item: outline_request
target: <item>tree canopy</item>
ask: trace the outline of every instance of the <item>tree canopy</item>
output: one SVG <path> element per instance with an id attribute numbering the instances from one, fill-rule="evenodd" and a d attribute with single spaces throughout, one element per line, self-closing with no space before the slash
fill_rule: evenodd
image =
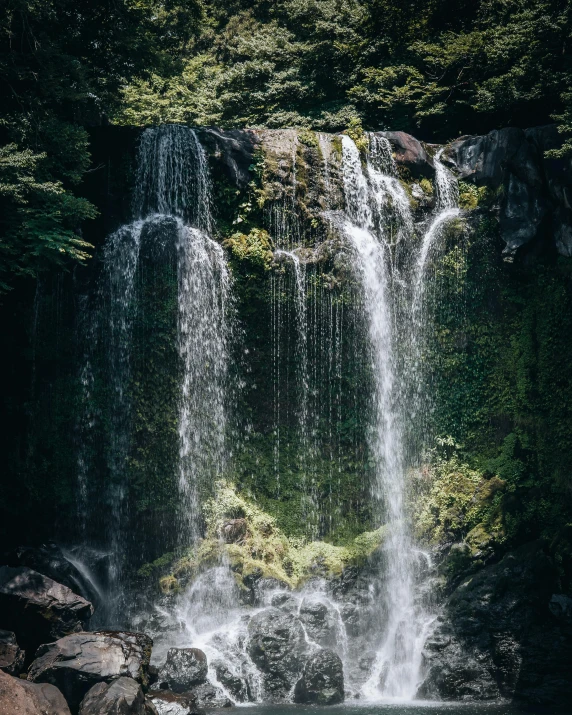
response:
<path id="1" fill-rule="evenodd" d="M 51 261 L 84 260 L 90 247 L 81 239 L 81 222 L 95 214 L 94 207 L 73 193 L 90 165 L 86 126 L 106 122 L 135 125 L 175 122 L 226 126 L 304 127 L 339 131 L 355 121 L 370 129 L 401 129 L 438 142 L 463 134 L 482 133 L 503 125 L 528 126 L 556 120 L 567 138 L 572 132 L 571 0 L 364 0 L 81 0 L 5 0 L 0 11 L 0 289 L 7 289 L 15 273 L 34 273 Z M 572 152 L 572 139 L 565 140 L 563 152 Z"/>

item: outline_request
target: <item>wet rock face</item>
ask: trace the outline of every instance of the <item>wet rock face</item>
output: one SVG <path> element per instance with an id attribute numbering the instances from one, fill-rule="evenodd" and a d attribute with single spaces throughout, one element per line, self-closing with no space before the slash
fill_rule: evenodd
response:
<path id="1" fill-rule="evenodd" d="M 194 699 L 196 707 L 200 709 L 209 708 L 218 708 L 231 707 L 233 704 L 231 700 L 227 697 L 221 689 L 209 683 L 204 683 L 194 687 L 190 693 Z"/>
<path id="2" fill-rule="evenodd" d="M 242 703 L 252 700 L 248 684 L 244 679 L 237 675 L 221 660 L 217 660 L 212 663 L 215 670 L 217 680 L 221 683 L 237 702 Z"/>
<path id="3" fill-rule="evenodd" d="M 173 693 L 169 691 L 161 691 L 152 693 L 148 696 L 148 700 L 155 708 L 158 715 L 204 715 L 204 711 L 197 707 L 195 699 L 189 694 L 182 695 Z"/>
<path id="4" fill-rule="evenodd" d="M 109 683 L 121 677 L 128 677 L 146 686 L 148 681 L 147 672 L 152 645 L 151 639 L 144 634 L 120 632 L 101 632 L 81 633 L 68 636 L 53 643 L 41 646 L 36 655 L 36 659 L 29 668 L 28 679 L 34 682 L 46 682 L 57 686 L 65 696 L 72 710 L 76 711 L 81 701 L 89 689 L 99 682 Z"/>
<path id="5" fill-rule="evenodd" d="M 0 671 L 16 676 L 20 674 L 24 668 L 25 652 L 19 648 L 14 632 L 0 630 Z"/>
<path id="6" fill-rule="evenodd" d="M 61 692 L 51 684 L 34 684 L 18 678 L 13 677 L 0 671 L 0 715 L 70 715 L 70 710 Z"/>
<path id="7" fill-rule="evenodd" d="M 61 549 L 55 544 L 44 544 L 38 547 L 19 547 L 5 554 L 5 564 L 13 567 L 24 566 L 44 575 L 67 587 L 90 602 L 95 602 L 97 595 L 93 587 L 74 565 L 65 557 Z"/>
<path id="8" fill-rule="evenodd" d="M 344 679 L 342 663 L 338 655 L 331 651 L 325 649 L 319 651 L 310 657 L 306 663 L 301 678 L 296 684 L 294 694 L 294 702 L 299 703 L 305 703 L 323 705 L 334 705 L 344 701 Z"/>
<path id="9" fill-rule="evenodd" d="M 153 687 L 155 689 L 167 689 L 179 693 L 187 692 L 191 687 L 206 682 L 208 668 L 206 656 L 203 651 L 193 648 L 173 648 L 168 651 L 166 662 L 158 672 L 157 681 Z"/>
<path id="10" fill-rule="evenodd" d="M 310 639 L 323 647 L 333 647 L 336 643 L 337 631 L 335 615 L 330 610 L 326 604 L 316 598 L 305 598 L 300 606 L 299 617 L 303 624 Z"/>
<path id="11" fill-rule="evenodd" d="M 0 627 L 15 632 L 18 642 L 29 655 L 33 654 L 40 644 L 53 641 L 69 634 L 83 630 L 94 611 L 91 603 L 74 593 L 67 587 L 41 574 L 26 567 L 13 567 L 1 566 L 0 571 Z"/>
<path id="12" fill-rule="evenodd" d="M 466 699 L 487 700 L 502 697 L 546 705 L 557 705 L 572 699 L 572 673 L 568 665 L 572 660 L 572 624 L 564 622 L 559 614 L 554 614 L 554 592 L 558 587 L 558 572 L 539 542 L 534 542 L 506 555 L 499 563 L 487 567 L 462 582 L 450 597 L 432 635 L 424 646 L 426 677 L 418 693 L 419 697 L 449 700 Z"/>
<path id="13" fill-rule="evenodd" d="M 256 614 L 250 621 L 248 627 L 249 638 L 248 652 L 253 662 L 262 673 L 265 690 L 269 700 L 283 700 L 299 677 L 308 648 L 305 641 L 303 627 L 293 614 L 272 607 Z"/>
<path id="14" fill-rule="evenodd" d="M 433 159 L 429 155 L 423 145 L 414 137 L 402 131 L 386 131 L 377 133 L 386 138 L 391 144 L 396 163 L 405 167 L 410 171 L 411 175 L 417 178 L 424 176 L 429 177 L 433 177 L 435 172 Z"/>
<path id="15" fill-rule="evenodd" d="M 545 151 L 559 147 L 561 140 L 554 125 L 525 130 L 510 128 L 493 131 L 486 135 L 461 139 L 451 144 L 445 156 L 456 169 L 460 179 L 488 187 L 499 194 L 499 220 L 501 235 L 506 245 L 505 254 L 511 255 L 537 237 L 547 235 L 561 255 L 572 256 L 572 162 L 568 160 L 552 160 L 545 157 Z"/>
<path id="16" fill-rule="evenodd" d="M 122 677 L 110 683 L 101 682 L 92 687 L 85 696 L 80 706 L 79 715 L 157 715 L 157 711 L 151 702 L 146 701 L 142 686 L 131 678 Z"/>

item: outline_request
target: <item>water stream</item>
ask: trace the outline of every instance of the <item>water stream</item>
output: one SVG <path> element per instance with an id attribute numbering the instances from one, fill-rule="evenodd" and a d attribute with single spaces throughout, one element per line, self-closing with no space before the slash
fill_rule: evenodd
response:
<path id="1" fill-rule="evenodd" d="M 265 701 L 264 680 L 248 654 L 248 620 L 260 610 L 272 607 L 294 614 L 303 626 L 306 652 L 328 647 L 342 658 L 348 693 L 369 701 L 414 699 L 422 674 L 422 648 L 435 615 L 429 605 L 431 561 L 413 542 L 407 505 L 408 473 L 419 463 L 424 424 L 419 416 L 428 409 L 424 385 L 423 349 L 428 269 L 437 253 L 446 227 L 459 217 L 457 181 L 442 163 L 440 151 L 435 157 L 436 208 L 426 225 L 416 224 L 408 195 L 398 175 L 388 140 L 372 133 L 367 154 L 362 155 L 350 137 L 342 136 L 341 178 L 345 210 L 332 211 L 332 225 L 342 243 L 340 258 L 350 267 L 359 295 L 354 345 L 344 345 L 344 306 L 308 262 L 295 211 L 298 179 L 294 141 L 288 183 L 278 206 L 269 209 L 268 222 L 275 248 L 273 270 L 269 280 L 274 436 L 271 464 L 279 497 L 290 439 L 297 430 L 295 464 L 300 475 L 305 539 L 319 539 L 333 526 L 323 521 L 316 486 L 318 456 L 325 453 L 330 484 L 342 479 L 342 373 L 345 359 L 362 350 L 370 387 L 366 398 L 367 444 L 372 475 L 369 486 L 374 528 L 384 526 L 383 548 L 365 588 L 348 598 L 341 587 L 317 577 L 293 594 L 276 583 L 265 584 L 251 604 L 243 601 L 229 564 L 222 560 L 201 571 L 180 593 L 159 600 L 131 623 L 155 637 L 154 663 L 162 663 L 170 646 L 203 648 L 209 661 L 209 681 L 233 701 Z M 126 529 L 135 512 L 129 498 L 129 464 L 133 458 L 133 331 L 140 317 L 138 302 L 150 291 L 144 262 L 160 254 L 175 305 L 177 378 L 173 431 L 176 435 L 176 548 L 196 546 L 202 534 L 202 494 L 229 471 L 228 417 L 230 356 L 233 343 L 231 276 L 222 247 L 213 237 L 212 188 L 207 158 L 195 132 L 184 126 L 166 126 L 142 132 L 132 221 L 107 238 L 93 316 L 86 324 L 81 382 L 87 406 L 95 383 L 96 348 L 104 342 L 112 403 L 110 441 L 105 450 L 108 479 L 99 500 L 107 505 L 103 522 L 83 525 L 83 533 L 105 533 L 96 545 L 110 555 L 107 583 L 97 585 L 109 607 L 101 609 L 102 623 L 115 624 L 127 605 L 122 573 L 128 554 Z M 90 432 L 98 418 L 85 407 L 82 448 L 78 452 L 78 514 L 89 522 L 90 481 L 96 468 L 90 462 Z M 334 192 L 334 158 L 323 161 L 325 203 Z M 222 671 L 244 684 L 243 690 L 228 692 Z M 414 445 L 410 437 L 411 423 L 419 428 Z M 355 615 L 358 610 L 364 622 L 356 627 Z M 320 134 L 321 146 L 332 140 Z"/>

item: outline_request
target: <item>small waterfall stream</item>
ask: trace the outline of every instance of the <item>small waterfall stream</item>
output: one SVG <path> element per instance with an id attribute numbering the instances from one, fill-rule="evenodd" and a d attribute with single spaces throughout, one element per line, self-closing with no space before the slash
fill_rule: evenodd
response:
<path id="1" fill-rule="evenodd" d="M 175 264 L 176 294 L 176 324 L 180 382 L 177 414 L 179 503 L 177 511 L 179 543 L 183 546 L 198 539 L 200 521 L 199 492 L 202 482 L 207 484 L 223 474 L 225 466 L 226 410 L 225 400 L 231 281 L 223 250 L 209 235 L 212 230 L 211 205 L 211 185 L 207 158 L 194 130 L 179 125 L 166 125 L 142 132 L 139 145 L 133 211 L 136 220 L 120 228 L 108 238 L 104 247 L 102 273 L 85 341 L 87 346 L 81 375 L 86 409 L 90 406 L 90 392 L 93 388 L 93 367 L 101 343 L 105 344 L 106 370 L 109 377 L 111 408 L 110 441 L 105 450 L 109 475 L 105 494 L 88 494 L 90 473 L 94 470 L 83 447 L 78 453 L 78 475 L 79 513 L 89 518 L 85 503 L 88 498 L 106 501 L 108 514 L 103 523 L 87 525 L 109 551 L 108 598 L 99 615 L 106 623 L 120 622 L 125 617 L 123 565 L 127 555 L 127 527 L 132 506 L 129 502 L 129 464 L 133 457 L 133 323 L 140 310 L 138 300 L 147 290 L 148 272 L 141 261 L 166 261 Z M 82 426 L 83 444 L 88 441 L 93 419 Z"/>
<path id="2" fill-rule="evenodd" d="M 420 680 L 421 651 L 432 616 L 426 612 L 417 582 L 419 552 L 415 549 L 408 527 L 409 516 L 406 509 L 406 474 L 410 464 L 404 429 L 406 421 L 420 412 L 422 399 L 420 353 L 422 344 L 424 271 L 430 252 L 446 224 L 459 215 L 456 182 L 440 161 L 441 151 L 436 157 L 437 212 L 421 241 L 417 255 L 403 266 L 399 264 L 396 246 L 406 240 L 410 245 L 414 237 L 413 220 L 405 191 L 399 183 L 387 141 L 372 134 L 370 141 L 370 151 L 365 165 L 354 142 L 347 136 L 343 137 L 343 173 L 347 220 L 342 228 L 354 248 L 357 274 L 361 282 L 368 327 L 374 389 L 371 446 L 375 461 L 375 476 L 372 490 L 379 523 L 387 523 L 388 531 L 384 548 L 386 556 L 384 587 L 387 621 L 370 677 L 362 688 L 366 699 L 376 700 L 380 697 L 410 700 L 415 696 Z M 409 358 L 398 360 L 397 351 L 406 349 L 412 353 Z M 415 404 L 407 403 L 412 394 Z"/>

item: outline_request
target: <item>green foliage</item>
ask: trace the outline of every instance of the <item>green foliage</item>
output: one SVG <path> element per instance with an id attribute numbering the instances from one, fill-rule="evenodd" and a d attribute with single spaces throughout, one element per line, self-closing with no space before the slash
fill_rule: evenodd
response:
<path id="1" fill-rule="evenodd" d="M 459 183 L 459 206 L 466 210 L 472 210 L 478 207 L 480 203 L 484 201 L 487 197 L 488 193 L 487 187 L 482 186 L 478 188 L 476 185 L 461 181 Z"/>
<path id="2" fill-rule="evenodd" d="M 360 534 L 346 545 L 337 546 L 321 541 L 310 541 L 297 537 L 288 537 L 279 527 L 276 520 L 243 492 L 238 492 L 235 486 L 226 482 L 220 482 L 217 486 L 216 495 L 205 503 L 204 508 L 207 531 L 205 539 L 192 551 L 174 564 L 172 572 L 160 580 L 161 589 L 166 592 L 178 589 L 179 583 L 193 577 L 204 567 L 223 558 L 228 559 L 240 585 L 244 587 L 243 578 L 254 574 L 267 578 L 274 578 L 293 588 L 299 587 L 308 579 L 317 575 L 328 577 L 339 575 L 346 566 L 364 561 L 383 544 L 386 528 L 381 527 L 375 531 Z M 143 576 L 151 574 L 157 566 L 164 566 L 169 555 L 143 569 Z"/>
<path id="3" fill-rule="evenodd" d="M 164 75 L 180 71 L 179 55 L 190 41 L 202 16 L 199 0 L 158 1 L 154 0 L 122 0 L 108 4 L 92 0 L 5 0 L 0 9 L 0 144 L 0 291 L 8 290 L 17 276 L 34 275 L 52 265 L 62 266 L 88 258 L 90 245 L 81 239 L 81 224 L 97 215 L 95 208 L 75 192 L 90 164 L 88 137 L 83 125 L 100 123 L 105 116 L 114 113 L 121 98 L 121 89 L 129 82 L 154 70 Z"/>
<path id="4" fill-rule="evenodd" d="M 128 85 L 116 118 L 124 123 L 175 121 L 238 126 L 296 127 L 340 131 L 354 119 L 373 129 L 418 130 L 444 140 L 462 133 L 483 133 L 493 127 L 525 121 L 528 125 L 548 122 L 551 114 L 559 116 L 563 131 L 567 131 L 569 111 L 561 107 L 569 105 L 571 8 L 569 0 L 436 0 L 430 3 L 414 0 L 403 8 L 384 0 L 368 0 L 340 3 L 335 0 L 296 0 L 270 4 L 257 0 L 223 4 L 215 0 L 204 0 L 205 19 L 199 37 L 185 47 L 180 72 L 159 72 Z"/>
<path id="5" fill-rule="evenodd" d="M 249 261 L 255 266 L 261 267 L 265 270 L 269 270 L 273 255 L 269 234 L 266 230 L 253 228 L 248 235 L 240 233 L 234 233 L 229 238 L 224 241 L 223 245 L 230 250 L 235 259 L 239 261 Z"/>
<path id="6" fill-rule="evenodd" d="M 46 153 L 37 154 L 30 149 L 20 150 L 16 144 L 9 144 L 0 148 L 0 291 L 8 290 L 14 275 L 33 275 L 50 263 L 62 264 L 67 257 L 82 262 L 89 256 L 87 250 L 92 246 L 82 239 L 77 228 L 82 220 L 94 218 L 97 213 L 94 206 L 84 199 L 75 196 L 65 189 L 60 181 L 51 180 Z"/>
<path id="7" fill-rule="evenodd" d="M 364 153 L 369 149 L 368 139 L 364 131 L 361 120 L 357 118 L 352 118 L 348 124 L 348 126 L 345 132 L 354 142 L 360 152 Z"/>

